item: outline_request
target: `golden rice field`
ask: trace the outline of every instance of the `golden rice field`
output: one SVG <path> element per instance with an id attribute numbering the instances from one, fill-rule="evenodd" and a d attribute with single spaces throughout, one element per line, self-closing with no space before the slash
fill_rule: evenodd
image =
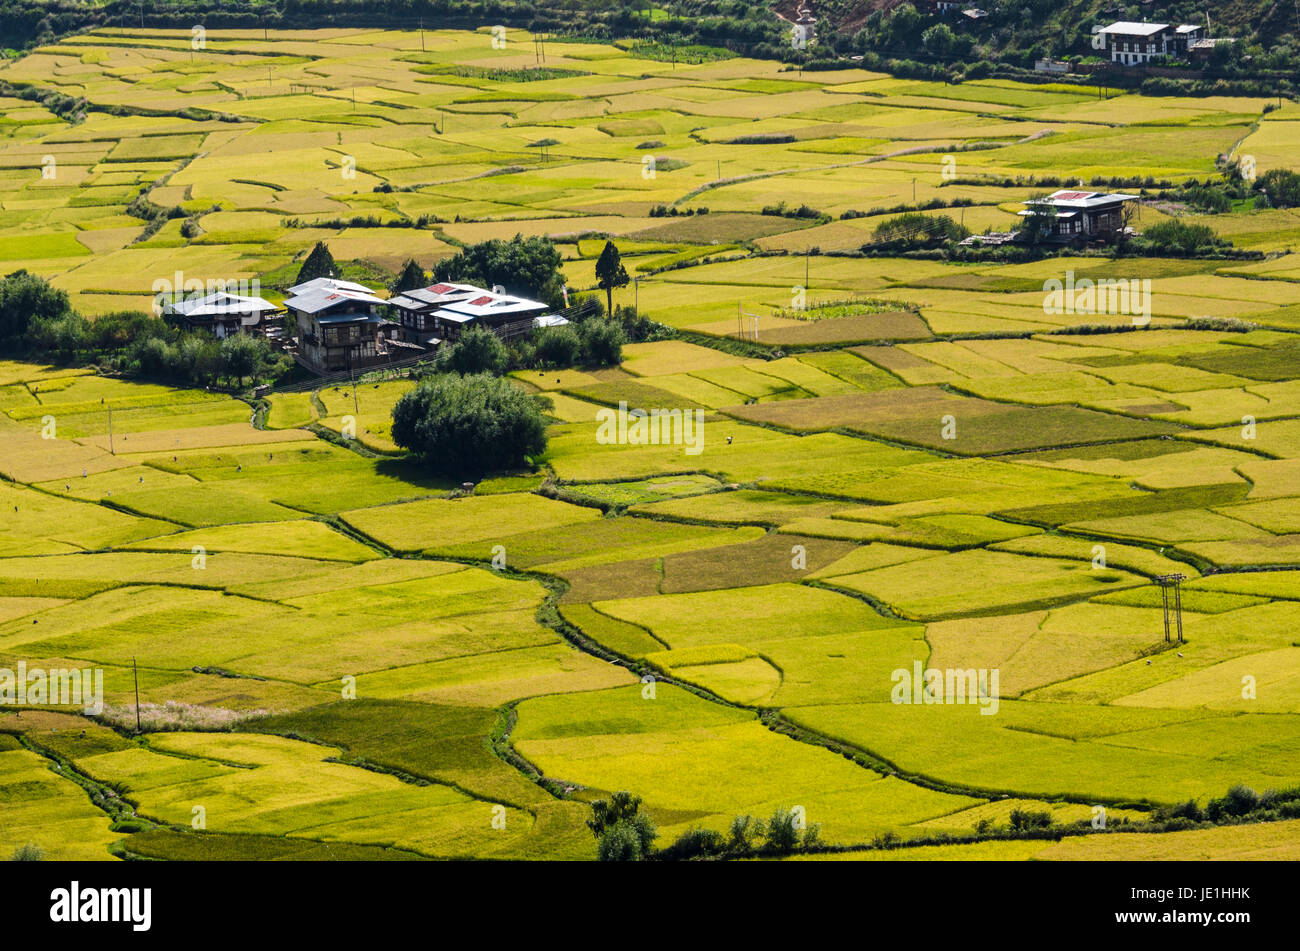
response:
<path id="1" fill-rule="evenodd" d="M 99 715 L 33 703 L 0 707 L 0 853 L 33 841 L 50 856 L 594 859 L 588 803 L 622 789 L 640 795 L 666 846 L 682 833 L 799 806 L 837 857 L 896 859 L 1171 859 L 1296 857 L 1294 821 L 1134 834 L 1154 810 L 1248 786 L 1260 792 L 1300 787 L 1300 265 L 1293 255 L 1300 219 L 1292 210 L 1196 216 L 1266 261 L 1052 258 L 1015 265 L 828 254 L 867 243 L 884 207 L 942 199 L 973 229 L 1007 230 L 1032 187 L 977 182 L 1010 176 L 1207 178 L 1219 154 L 1252 153 L 1261 169 L 1294 164 L 1297 123 L 1249 98 L 1162 99 L 982 80 L 949 87 L 854 70 L 794 73 L 775 63 L 737 58 L 691 66 L 641 58 L 616 45 L 550 42 L 544 65 L 521 30 L 499 50 L 483 32 L 333 31 L 211 31 L 198 51 L 186 32 L 101 30 L 49 45 L 0 68 L 0 81 L 59 90 L 95 105 L 75 125 L 25 100 L 7 99 L 0 129 L 0 265 L 48 276 L 87 315 L 147 306 L 158 278 L 257 278 L 274 298 L 314 241 L 378 274 L 496 236 L 549 235 L 562 245 L 569 288 L 590 290 L 603 235 L 616 239 L 637 282 L 614 295 L 684 335 L 626 346 L 619 369 L 516 373 L 518 385 L 552 398 L 548 450 L 534 472 L 505 473 L 468 491 L 425 473 L 392 443 L 389 412 L 410 381 L 364 382 L 251 400 L 7 360 L 0 370 L 0 668 L 101 668 L 105 706 Z M 1045 312 L 1040 286 L 1065 274 L 1150 281 L 1151 320 Z M 699 412 L 701 445 L 600 443 L 596 412 L 617 404 Z M 935 704 L 897 683 L 915 670 L 993 672 L 962 704 Z M 201 233 L 185 239 L 176 220 L 146 239 L 126 207 L 140 191 L 198 216 Z M 1182 573 L 1182 641 L 1166 642 L 1158 576 Z M 1048 813 L 1053 836 L 1018 839 L 1010 824 L 1021 809 Z M 862 309 L 813 321 L 791 310 L 800 287 L 813 303 Z M 830 222 L 758 213 L 779 201 L 829 214 Z M 400 227 L 341 227 L 336 220 L 373 215 Z M 360 452 L 336 435 L 355 410 Z M 526 82 L 502 72 L 544 66 L 556 74 Z M 645 154 L 677 160 L 646 176 Z M 650 215 L 656 205 L 708 214 Z"/>

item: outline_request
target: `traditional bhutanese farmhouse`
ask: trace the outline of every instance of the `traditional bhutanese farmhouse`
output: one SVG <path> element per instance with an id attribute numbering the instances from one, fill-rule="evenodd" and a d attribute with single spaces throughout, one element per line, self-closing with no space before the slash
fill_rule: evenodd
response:
<path id="1" fill-rule="evenodd" d="M 241 332 L 252 333 L 263 330 L 266 319 L 279 308 L 260 297 L 239 295 L 222 291 L 215 291 L 204 295 L 180 299 L 164 305 L 161 314 L 168 321 L 188 330 L 202 329 L 213 333 L 218 339 Z"/>
<path id="2" fill-rule="evenodd" d="M 448 305 L 481 297 L 489 292 L 472 285 L 444 282 L 421 288 L 406 291 L 389 299 L 388 303 L 392 306 L 400 324 L 402 337 L 405 342 L 429 349 L 436 348 L 443 340 L 443 332 L 433 315 Z"/>
<path id="3" fill-rule="evenodd" d="M 1138 199 L 1137 195 L 1071 190 L 1059 190 L 1045 198 L 1028 200 L 1022 203 L 1030 207 L 1017 213 L 1023 217 L 1034 213 L 1033 206 L 1050 205 L 1055 211 L 1055 222 L 1047 240 L 1061 242 L 1097 240 L 1113 240 L 1124 228 L 1124 207 L 1126 203 Z"/>
<path id="4" fill-rule="evenodd" d="M 372 365 L 388 357 L 383 342 L 385 331 L 397 326 L 381 315 L 381 309 L 386 302 L 361 285 L 323 277 L 289 289 L 293 294 L 284 304 L 296 321 L 298 337 L 298 359 L 306 367 L 318 373 L 333 372 Z"/>
<path id="5" fill-rule="evenodd" d="M 395 309 L 406 342 L 431 349 L 445 342 L 455 341 L 468 326 L 480 326 L 506 339 L 541 325 L 537 321 L 548 309 L 544 303 L 488 290 L 472 285 L 444 282 L 420 289 L 406 291 L 387 302 Z"/>
<path id="6" fill-rule="evenodd" d="M 432 316 L 442 340 L 455 341 L 469 326 L 478 326 L 491 331 L 505 339 L 527 332 L 536 326 L 536 320 L 549 308 L 543 303 L 510 295 L 484 291 L 476 297 L 451 303 L 433 312 Z"/>
<path id="7" fill-rule="evenodd" d="M 1093 49 L 1105 50 L 1112 62 L 1127 65 L 1143 65 L 1153 60 L 1167 58 L 1187 59 L 1190 44 L 1202 38 L 1204 34 L 1202 26 L 1189 24 L 1174 26 L 1170 24 L 1126 21 L 1117 21 L 1107 25 L 1093 28 Z"/>

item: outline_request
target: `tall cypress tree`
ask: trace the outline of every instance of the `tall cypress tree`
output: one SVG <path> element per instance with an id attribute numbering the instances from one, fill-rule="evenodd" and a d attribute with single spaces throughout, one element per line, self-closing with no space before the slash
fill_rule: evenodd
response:
<path id="1" fill-rule="evenodd" d="M 390 286 L 390 292 L 395 295 L 406 291 L 426 287 L 427 283 L 425 270 L 412 258 L 407 260 L 402 271 L 395 281 Z"/>
<path id="2" fill-rule="evenodd" d="M 303 264 L 294 283 L 296 285 L 321 277 L 336 277 L 336 266 L 333 258 L 327 246 L 322 242 L 317 242 Z"/>
<path id="3" fill-rule="evenodd" d="M 606 290 L 608 306 L 607 313 L 613 317 L 612 289 L 625 287 L 629 283 L 630 279 L 621 261 L 620 254 L 611 240 L 607 242 L 595 266 L 595 274 L 598 280 L 598 286 Z"/>

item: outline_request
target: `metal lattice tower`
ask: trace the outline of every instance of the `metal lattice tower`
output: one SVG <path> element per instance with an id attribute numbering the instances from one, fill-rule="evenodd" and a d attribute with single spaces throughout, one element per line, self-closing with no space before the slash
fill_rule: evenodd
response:
<path id="1" fill-rule="evenodd" d="M 1164 622 L 1165 642 L 1171 642 L 1171 613 L 1174 621 L 1174 627 L 1179 644 L 1184 642 L 1181 613 L 1181 584 L 1185 576 L 1180 573 L 1156 576 L 1155 581 L 1161 586 Z"/>

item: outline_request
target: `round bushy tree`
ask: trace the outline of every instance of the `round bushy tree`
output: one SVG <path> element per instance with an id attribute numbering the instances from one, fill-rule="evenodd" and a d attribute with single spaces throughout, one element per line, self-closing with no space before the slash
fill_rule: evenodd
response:
<path id="1" fill-rule="evenodd" d="M 580 324 L 578 333 L 582 346 L 582 360 L 585 365 L 596 367 L 617 366 L 621 361 L 621 352 L 626 336 L 621 326 L 613 321 L 590 319 Z"/>
<path id="2" fill-rule="evenodd" d="M 8 275 L 0 281 L 0 345 L 15 346 L 33 322 L 45 320 L 58 320 L 71 310 L 67 293 L 61 289 L 53 287 L 42 277 L 20 270 Z"/>
<path id="3" fill-rule="evenodd" d="M 544 366 L 570 367 L 578 362 L 582 354 L 582 344 L 576 332 L 569 326 L 543 328 L 534 335 L 535 358 Z"/>
<path id="4" fill-rule="evenodd" d="M 644 857 L 640 836 L 630 821 L 620 821 L 606 829 L 598 839 L 597 856 L 600 861 L 641 861 Z"/>
<path id="5" fill-rule="evenodd" d="M 454 373 L 460 375 L 471 375 L 485 373 L 501 375 L 509 364 L 509 352 L 504 344 L 496 334 L 478 327 L 471 327 L 453 344 L 440 352 L 437 360 L 438 370 L 443 373 Z"/>
<path id="6" fill-rule="evenodd" d="M 455 478 L 479 477 L 487 473 L 517 468 L 546 450 L 546 422 L 538 400 L 505 380 L 484 373 L 464 376 L 440 375 L 428 378 L 398 401 L 393 411 L 392 439 L 411 452 L 434 472 Z"/>

